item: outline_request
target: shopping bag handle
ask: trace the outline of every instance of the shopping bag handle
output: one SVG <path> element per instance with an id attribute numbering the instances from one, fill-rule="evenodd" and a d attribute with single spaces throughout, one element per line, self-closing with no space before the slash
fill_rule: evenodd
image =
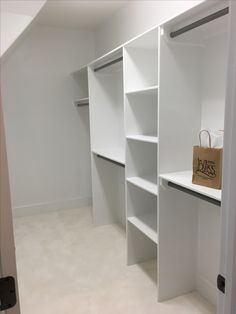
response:
<path id="1" fill-rule="evenodd" d="M 200 147 L 202 146 L 201 143 L 201 136 L 203 132 L 206 132 L 208 134 L 209 144 L 210 149 L 211 147 L 211 136 L 208 130 L 203 129 L 203 131 L 202 129 L 199 133 L 199 137 Z"/>

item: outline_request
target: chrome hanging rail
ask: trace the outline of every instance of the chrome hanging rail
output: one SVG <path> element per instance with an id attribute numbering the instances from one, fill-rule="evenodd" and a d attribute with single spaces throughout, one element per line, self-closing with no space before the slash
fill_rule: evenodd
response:
<path id="1" fill-rule="evenodd" d="M 96 72 L 100 70 L 110 66 L 116 63 L 123 61 L 123 57 L 120 57 L 116 59 L 106 63 L 96 68 L 94 68 L 94 72 Z"/>
<path id="2" fill-rule="evenodd" d="M 122 167 L 125 168 L 125 165 L 119 162 L 115 161 L 111 159 L 98 154 L 96 154 L 97 157 L 112 163 L 114 164 Z"/>
<path id="3" fill-rule="evenodd" d="M 220 10 L 203 18 L 192 23 L 177 30 L 170 33 L 170 37 L 173 38 L 178 36 L 188 31 L 198 27 L 202 25 L 212 21 L 229 13 L 229 7 L 227 7 L 225 8 Z"/>
<path id="4" fill-rule="evenodd" d="M 214 199 L 210 197 L 197 192 L 191 190 L 187 188 L 181 186 L 177 184 L 173 183 L 169 181 L 168 182 L 168 186 L 170 186 L 170 187 L 178 190 L 193 196 L 208 202 L 217 206 L 221 206 L 221 201 Z"/>

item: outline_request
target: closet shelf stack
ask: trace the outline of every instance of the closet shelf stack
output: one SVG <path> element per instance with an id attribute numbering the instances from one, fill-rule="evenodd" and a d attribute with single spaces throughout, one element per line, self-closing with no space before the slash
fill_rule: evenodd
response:
<path id="1" fill-rule="evenodd" d="M 157 196 L 158 192 L 157 179 L 157 151 L 158 139 L 157 132 L 158 84 L 158 27 L 153 30 L 142 35 L 125 45 L 124 50 L 124 79 L 125 101 L 125 122 L 126 144 L 126 194 L 127 206 L 126 210 L 127 216 L 127 241 L 128 263 L 129 265 L 157 257 L 157 241 L 158 237 L 157 218 Z"/>
<path id="2" fill-rule="evenodd" d="M 221 191 L 192 184 L 192 147 L 198 143 L 198 133 L 201 128 L 224 129 L 224 114 L 227 54 L 228 10 L 224 9 L 225 1 L 219 2 L 204 2 L 204 3 L 144 33 L 88 65 L 89 97 L 92 161 L 93 205 L 93 216 L 95 225 L 119 222 L 126 228 L 127 238 L 127 264 L 130 265 L 157 258 L 158 286 L 157 300 L 161 301 L 179 296 L 196 290 L 216 308 L 218 300 L 217 281 L 220 259 Z M 80 94 L 81 98 L 88 97 L 88 92 Z"/>

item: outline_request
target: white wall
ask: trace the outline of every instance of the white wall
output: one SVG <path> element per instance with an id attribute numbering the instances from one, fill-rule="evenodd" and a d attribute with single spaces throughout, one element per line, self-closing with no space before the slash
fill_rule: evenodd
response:
<path id="1" fill-rule="evenodd" d="M 95 30 L 95 48 L 97 57 L 102 55 L 127 41 L 154 26 L 161 23 L 170 18 L 181 13 L 202 2 L 197 0 L 193 1 L 190 0 L 180 1 L 175 0 L 171 1 L 165 1 L 157 0 L 155 1 L 130 1 L 123 7 L 106 21 Z"/>
<path id="2" fill-rule="evenodd" d="M 30 24 L 46 2 L 46 0 L 30 1 L 20 1 L 22 0 L 14 1 L 5 1 L 1 0 L 0 5 L 1 9 L 0 16 L 0 28 L 1 32 L 0 37 L 1 40 L 0 45 L 0 56 L 2 56 L 12 45 Z"/>
<path id="3" fill-rule="evenodd" d="M 90 61 L 94 56 L 93 36 L 91 32 L 43 26 L 34 26 L 23 41 L 19 45 L 16 50 L 11 53 L 5 61 L 1 70 L 3 103 L 5 118 L 12 198 L 13 205 L 19 212 L 26 213 L 36 211 L 75 207 L 88 203 L 91 197 L 90 166 L 89 122 L 88 107 L 77 109 L 72 105 L 75 94 L 75 83 L 69 73 Z"/>

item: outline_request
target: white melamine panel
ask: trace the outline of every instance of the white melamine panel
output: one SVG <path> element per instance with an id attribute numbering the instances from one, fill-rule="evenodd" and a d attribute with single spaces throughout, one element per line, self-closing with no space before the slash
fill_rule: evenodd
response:
<path id="1" fill-rule="evenodd" d="M 198 47 L 181 44 L 176 44 L 163 35 L 161 38 L 161 46 L 160 59 L 161 57 L 160 73 L 161 81 L 160 79 L 159 110 L 159 159 L 160 173 L 166 173 L 191 169 L 192 165 L 192 146 L 198 142 L 198 134 L 200 129 L 201 121 L 201 66 L 200 61 L 202 57 L 202 49 Z"/>
<path id="2" fill-rule="evenodd" d="M 127 226 L 127 235 L 128 265 L 141 262 L 155 257 L 157 252 L 157 247 L 152 245 L 157 243 L 157 206 L 156 208 L 157 201 L 156 196 L 149 193 L 132 184 L 127 183 L 126 188 L 126 194 L 127 216 L 128 221 Z"/>
<path id="3" fill-rule="evenodd" d="M 157 185 L 157 181 L 155 175 L 151 176 L 141 177 L 130 177 L 126 179 L 126 181 L 148 192 L 152 194 L 157 195 L 158 191 Z"/>
<path id="4" fill-rule="evenodd" d="M 125 226 L 125 173 L 124 168 L 97 157 L 96 155 L 92 154 L 92 171 L 93 193 L 93 219 L 95 225 L 100 225 L 112 223 L 120 223 Z"/>
<path id="5" fill-rule="evenodd" d="M 128 92 L 126 92 L 126 95 L 154 95 L 152 94 L 156 95 L 157 93 L 158 86 L 156 85 L 153 86 L 139 89 L 132 90 Z"/>
<path id="6" fill-rule="evenodd" d="M 197 264 L 196 287 L 200 294 L 216 306 L 218 299 L 217 281 L 217 277 L 219 273 L 220 253 L 220 232 L 221 208 L 212 204 L 207 203 L 203 201 L 199 201 L 198 218 L 198 244 L 197 249 L 198 255 Z"/>
<path id="7" fill-rule="evenodd" d="M 224 130 L 224 120 L 225 98 L 226 74 L 227 52 L 227 34 L 224 33 L 213 37 L 206 40 L 203 58 L 203 65 L 202 98 L 201 123 L 201 128 L 208 128 L 218 130 Z"/>
<path id="8" fill-rule="evenodd" d="M 132 224 L 143 233 L 150 239 L 155 243 L 157 244 L 158 240 L 157 229 L 157 223 L 156 225 L 157 218 L 156 213 L 152 213 L 150 214 L 146 214 L 138 216 L 129 217 L 128 220 L 128 222 Z"/>
<path id="9" fill-rule="evenodd" d="M 158 143 L 158 139 L 157 136 L 143 135 L 129 135 L 125 137 L 129 140 L 142 141 L 140 142 L 152 143 L 156 144 Z"/>
<path id="10" fill-rule="evenodd" d="M 192 183 L 192 169 L 188 171 L 179 172 L 164 174 L 160 175 L 160 178 L 166 180 L 164 181 L 169 181 L 173 183 L 177 184 L 183 187 L 199 193 L 206 196 L 213 198 L 213 199 L 221 201 L 221 190 L 214 189 Z"/>
<path id="11" fill-rule="evenodd" d="M 157 51 L 158 47 L 158 29 L 157 27 L 137 37 L 125 44 L 125 47 L 142 49 L 142 48 L 146 49 L 150 49 L 154 50 L 155 48 Z"/>
<path id="12" fill-rule="evenodd" d="M 157 181 L 157 146 L 152 143 L 148 143 L 128 140 L 127 142 L 126 149 L 126 160 L 127 164 L 126 175 L 128 177 L 141 177 L 152 176 L 156 177 L 156 183 Z"/>
<path id="13" fill-rule="evenodd" d="M 92 150 L 97 149 L 124 149 L 124 117 L 123 94 L 123 84 L 122 63 L 121 63 L 118 71 L 111 72 L 109 74 L 102 70 L 95 73 L 92 69 L 89 69 L 89 91 L 90 109 L 91 131 L 91 140 Z"/>
<path id="14" fill-rule="evenodd" d="M 158 84 L 158 57 L 157 50 L 153 49 L 139 48 L 124 48 L 124 56 L 126 60 L 125 65 L 125 70 L 127 74 L 127 78 L 125 81 L 125 92 L 127 93 L 131 92 L 135 90 L 148 88 Z"/>
<path id="15" fill-rule="evenodd" d="M 156 204 L 157 200 L 157 196 L 148 192 L 148 191 L 141 189 L 135 185 L 128 183 L 127 184 L 127 199 L 126 197 L 127 205 L 127 217 L 139 216 L 142 215 L 151 214 L 155 214 L 156 216 L 157 210 Z"/>
<path id="16" fill-rule="evenodd" d="M 153 94 L 134 94 L 125 96 L 125 120 L 126 134 L 131 136 L 136 135 L 148 135 L 157 136 L 157 93 Z"/>
<path id="17" fill-rule="evenodd" d="M 139 229 L 134 225 L 128 221 L 127 226 L 127 249 L 128 253 L 127 256 L 127 261 L 128 265 L 131 265 L 139 263 L 156 258 L 157 256 L 157 244 L 146 235 Z"/>
<path id="18" fill-rule="evenodd" d="M 158 277 L 158 300 L 161 301 L 179 296 L 180 295 L 193 291 L 195 288 L 195 281 L 197 261 L 197 222 L 198 218 L 197 201 L 193 197 L 176 190 L 162 186 L 159 187 L 159 218 L 158 235 L 159 239 L 158 252 L 158 268 L 159 272 Z"/>

